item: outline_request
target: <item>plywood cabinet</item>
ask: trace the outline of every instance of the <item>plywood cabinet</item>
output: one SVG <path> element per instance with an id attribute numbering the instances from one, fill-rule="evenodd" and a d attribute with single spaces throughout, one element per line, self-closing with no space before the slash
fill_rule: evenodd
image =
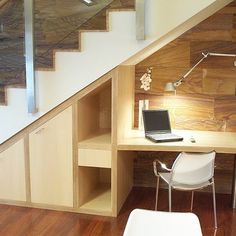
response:
<path id="1" fill-rule="evenodd" d="M 31 202 L 36 203 L 66 206 L 73 207 L 73 169 L 72 146 L 72 108 L 70 107 L 65 110 L 29 134 L 29 145 L 30 167 L 31 193 Z"/>
<path id="2" fill-rule="evenodd" d="M 0 199 L 7 200 L 22 201 L 26 201 L 26 193 L 25 174 L 25 170 L 24 147 L 24 141 L 22 138 L 21 140 L 17 142 L 9 148 L 6 150 L 0 153 Z"/>
<path id="3" fill-rule="evenodd" d="M 38 120 L 17 135 L 17 139 L 24 138 L 11 146 L 7 143 L 0 147 L 0 202 L 22 205 L 61 210 L 75 211 L 81 213 L 116 216 L 127 196 L 132 186 L 132 159 L 129 153 L 117 151 L 117 141 L 126 136 L 132 127 L 133 93 L 133 79 L 133 68 L 124 66 L 120 69 L 116 69 L 85 89 Z"/>

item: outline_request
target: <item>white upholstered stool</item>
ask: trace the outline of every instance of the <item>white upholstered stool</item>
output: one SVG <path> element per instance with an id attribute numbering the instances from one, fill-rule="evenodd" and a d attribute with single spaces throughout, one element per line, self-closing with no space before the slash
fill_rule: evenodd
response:
<path id="1" fill-rule="evenodd" d="M 125 228 L 124 236 L 202 236 L 200 224 L 198 218 L 195 214 L 191 213 L 166 212 L 148 210 L 136 209 L 131 212 Z"/>

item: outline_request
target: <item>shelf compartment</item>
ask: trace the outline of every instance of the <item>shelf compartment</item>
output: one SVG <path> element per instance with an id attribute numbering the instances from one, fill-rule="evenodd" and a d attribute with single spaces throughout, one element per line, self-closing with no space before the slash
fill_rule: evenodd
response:
<path id="1" fill-rule="evenodd" d="M 94 142 L 101 145 L 105 143 L 109 145 L 111 142 L 109 135 L 102 136 L 105 133 L 111 133 L 111 103 L 111 96 L 112 84 L 110 79 L 109 81 L 102 85 L 98 88 L 85 96 L 78 101 L 78 140 L 79 144 L 84 143 L 87 145 L 86 143 L 91 141 L 93 146 Z"/>
<path id="2" fill-rule="evenodd" d="M 96 187 L 98 188 L 96 189 L 92 192 L 91 193 L 88 198 L 89 199 L 87 202 L 80 206 L 79 211 L 82 213 L 90 213 L 105 214 L 110 215 L 111 213 L 111 190 L 110 185 L 101 185 Z"/>
<path id="3" fill-rule="evenodd" d="M 104 168 L 90 167 L 79 167 L 79 212 L 84 213 L 89 213 L 105 215 L 111 215 L 112 210 L 111 201 L 111 169 Z"/>

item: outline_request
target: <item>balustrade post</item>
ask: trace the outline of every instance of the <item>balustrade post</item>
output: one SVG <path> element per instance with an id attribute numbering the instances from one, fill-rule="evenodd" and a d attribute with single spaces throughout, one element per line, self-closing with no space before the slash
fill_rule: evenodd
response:
<path id="1" fill-rule="evenodd" d="M 27 95 L 28 113 L 36 113 L 37 111 L 36 105 L 35 76 L 34 55 L 34 0 L 24 0 L 24 9 L 25 29 L 25 55 L 26 75 L 26 85 Z"/>

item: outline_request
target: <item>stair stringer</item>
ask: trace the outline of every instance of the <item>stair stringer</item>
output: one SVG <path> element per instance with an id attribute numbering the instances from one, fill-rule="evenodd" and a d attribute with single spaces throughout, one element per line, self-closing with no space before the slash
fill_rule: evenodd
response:
<path id="1" fill-rule="evenodd" d="M 169 23 L 166 29 L 159 30 L 157 21 L 153 23 L 158 27 L 152 27 L 146 26 L 146 31 L 147 39 L 143 41 L 137 41 L 135 38 L 135 12 L 109 12 L 109 18 L 110 32 L 85 32 L 81 34 L 82 42 L 82 52 L 56 52 L 55 63 L 55 71 L 36 71 L 36 79 L 39 113 L 32 115 L 27 113 L 27 108 L 25 92 L 22 89 L 20 93 L 14 94 L 15 89 L 10 89 L 8 95 L 9 107 L 4 108 L 0 107 L 0 127 L 0 140 L 0 144 L 13 135 L 68 98 L 85 87 L 104 74 L 144 48 L 171 31 L 203 9 L 213 2 L 220 2 L 221 8 L 231 1 L 228 0 L 205 0 L 197 7 L 182 18 Z M 154 4 L 158 1 L 150 0 L 146 10 L 147 12 L 153 3 Z M 21 104 L 16 110 L 15 108 L 17 102 Z M 14 104 L 10 104 L 14 99 L 18 100 Z M 214 13 L 213 10 L 208 16 Z M 149 23 L 149 18 L 145 21 Z M 217 6 L 216 12 L 220 7 Z M 97 36 L 97 40 L 93 39 Z M 185 0 L 190 4 L 190 1 Z M 97 49 L 100 49 L 98 54 Z"/>

